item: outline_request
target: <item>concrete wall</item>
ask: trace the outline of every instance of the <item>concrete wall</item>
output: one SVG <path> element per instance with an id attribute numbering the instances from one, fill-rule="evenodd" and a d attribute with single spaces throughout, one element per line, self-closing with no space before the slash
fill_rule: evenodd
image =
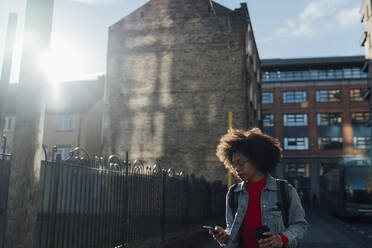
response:
<path id="1" fill-rule="evenodd" d="M 153 0 L 110 27 L 109 33 L 106 101 L 104 111 L 104 154 L 119 154 L 124 159 L 125 151 L 129 151 L 131 159 L 142 158 L 147 164 L 159 161 L 161 166 L 174 168 L 199 176 L 203 175 L 208 180 L 218 179 L 226 181 L 226 171 L 214 155 L 220 137 L 228 130 L 228 111 L 233 112 L 233 127 L 238 128 L 245 128 L 247 124 L 245 109 L 247 102 L 246 95 L 246 82 L 244 78 L 244 28 L 245 18 L 241 10 L 232 11 L 214 3 L 216 17 L 207 0 Z"/>

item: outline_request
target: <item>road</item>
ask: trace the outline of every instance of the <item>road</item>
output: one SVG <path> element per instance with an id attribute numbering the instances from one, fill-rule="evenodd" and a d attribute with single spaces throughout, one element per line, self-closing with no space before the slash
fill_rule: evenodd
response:
<path id="1" fill-rule="evenodd" d="M 310 225 L 307 233 L 301 241 L 301 248 L 368 248 L 372 247 L 372 219 L 367 219 L 348 221 L 344 221 L 332 216 L 325 214 L 325 211 L 314 209 L 307 211 L 306 219 L 307 219 Z M 219 248 L 218 244 L 213 240 L 211 240 L 206 243 L 195 248 Z"/>

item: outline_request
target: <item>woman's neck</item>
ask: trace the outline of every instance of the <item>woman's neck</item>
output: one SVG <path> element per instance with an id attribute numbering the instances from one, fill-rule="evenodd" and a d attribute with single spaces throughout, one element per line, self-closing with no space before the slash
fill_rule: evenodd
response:
<path id="1" fill-rule="evenodd" d="M 248 182 L 254 183 L 259 181 L 265 177 L 265 174 L 258 172 L 253 175 L 252 176 L 252 177 L 247 179 Z"/>

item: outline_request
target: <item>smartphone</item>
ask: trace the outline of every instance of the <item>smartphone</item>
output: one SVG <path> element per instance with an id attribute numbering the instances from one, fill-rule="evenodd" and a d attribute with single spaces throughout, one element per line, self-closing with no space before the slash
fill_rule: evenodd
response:
<path id="1" fill-rule="evenodd" d="M 219 232 L 212 227 L 210 226 L 202 226 L 203 229 L 205 229 L 212 230 L 210 231 L 214 234 L 217 234 Z"/>
<path id="2" fill-rule="evenodd" d="M 270 230 L 268 226 L 264 225 L 261 226 L 255 229 L 255 233 L 256 237 L 257 240 L 264 239 L 268 237 L 270 236 L 264 235 L 262 234 L 265 232 L 270 232 Z"/>

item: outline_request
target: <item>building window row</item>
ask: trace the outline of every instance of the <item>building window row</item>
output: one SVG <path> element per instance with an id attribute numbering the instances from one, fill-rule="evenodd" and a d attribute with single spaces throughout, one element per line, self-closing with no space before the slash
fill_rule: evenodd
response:
<path id="1" fill-rule="evenodd" d="M 64 131 L 73 130 L 74 126 L 74 120 L 73 115 L 61 115 L 57 117 L 57 130 L 60 131 Z M 3 131 L 5 132 L 9 132 L 13 130 L 14 128 L 14 117 L 8 116 L 9 117 L 5 117 L 3 121 Z"/>
<path id="2" fill-rule="evenodd" d="M 341 113 L 317 113 L 317 125 L 321 126 L 342 125 L 342 118 Z M 308 117 L 306 113 L 297 113 L 295 114 L 283 114 L 283 122 L 284 126 L 307 126 Z M 370 118 L 370 112 L 351 112 L 352 122 L 353 125 L 358 124 L 366 125 Z M 274 114 L 263 114 L 263 127 L 274 127 Z"/>
<path id="3" fill-rule="evenodd" d="M 281 81 L 304 80 L 308 80 L 331 79 L 355 78 L 368 78 L 368 73 L 364 72 L 358 66 L 353 68 L 334 69 L 324 70 L 312 70 L 290 71 L 267 71 L 263 72 L 261 77 L 263 81 Z"/>
<path id="4" fill-rule="evenodd" d="M 318 133 L 317 141 L 319 150 L 342 149 L 343 145 L 342 118 L 342 113 L 317 113 L 317 119 Z M 306 113 L 297 113 L 295 114 L 283 114 L 284 138 L 284 150 L 309 150 L 308 137 L 308 117 Z M 370 112 L 355 112 L 351 114 L 352 119 L 353 139 L 353 145 L 354 149 L 369 149 L 370 143 L 370 137 L 369 128 L 366 124 L 370 121 Z M 263 117 L 263 131 L 271 136 L 275 136 L 274 129 L 274 121 L 275 117 L 274 114 L 265 114 Z"/>
<path id="5" fill-rule="evenodd" d="M 321 90 L 316 90 L 316 102 L 341 102 L 341 89 L 323 89 Z M 300 103 L 307 102 L 307 92 L 304 90 L 299 90 L 297 91 L 283 91 L 282 95 L 283 97 L 283 103 Z M 363 94 L 364 96 L 366 89 L 355 88 L 357 89 L 349 89 L 349 100 L 355 102 L 360 101 L 364 101 Z M 267 92 L 262 92 L 262 104 L 274 104 L 274 93 L 269 91 L 265 91 Z"/>

